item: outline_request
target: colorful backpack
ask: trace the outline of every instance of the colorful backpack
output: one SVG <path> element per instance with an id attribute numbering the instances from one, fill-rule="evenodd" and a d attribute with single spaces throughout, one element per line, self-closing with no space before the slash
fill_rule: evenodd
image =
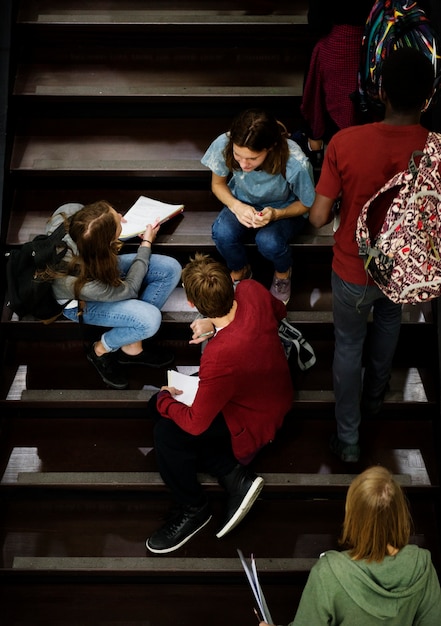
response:
<path id="1" fill-rule="evenodd" d="M 375 114 L 382 112 L 382 105 L 379 96 L 380 78 L 384 59 L 394 50 L 404 47 L 411 47 L 419 50 L 429 58 L 433 64 L 435 76 L 434 90 L 431 101 L 438 90 L 441 77 L 441 41 L 425 13 L 414 0 L 377 0 L 373 6 L 366 22 L 361 47 L 360 69 L 358 75 L 358 93 L 360 108 L 363 113 L 371 112 Z M 429 101 L 424 110 L 430 106 Z"/>
<path id="2" fill-rule="evenodd" d="M 381 290 L 395 303 L 415 303 L 427 301 L 439 296 L 441 292 L 441 134 L 430 131 L 423 151 L 413 152 L 408 169 L 397 174 L 386 183 L 364 206 L 357 221 L 356 238 L 359 248 L 359 253 L 365 260 L 365 268 Z M 370 232 L 370 225 L 376 209 L 381 208 L 381 202 L 390 197 L 390 193 L 395 196 L 386 212 L 378 236 Z"/>

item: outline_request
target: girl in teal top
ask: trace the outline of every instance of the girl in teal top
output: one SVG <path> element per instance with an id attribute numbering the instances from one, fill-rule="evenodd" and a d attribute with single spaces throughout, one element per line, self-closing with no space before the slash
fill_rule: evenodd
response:
<path id="1" fill-rule="evenodd" d="M 235 282 L 251 276 L 251 269 L 248 263 L 245 243 L 253 238 L 260 253 L 271 262 L 274 268 L 273 282 L 270 290 L 276 298 L 286 303 L 289 299 L 292 258 L 289 243 L 295 235 L 301 232 L 307 222 L 307 214 L 315 196 L 311 164 L 296 143 L 288 139 L 286 128 L 267 112 L 255 109 L 249 109 L 239 114 L 233 121 L 230 131 L 221 135 L 214 140 L 200 161 L 212 171 L 212 192 L 225 206 L 212 226 L 212 236 L 218 250 L 225 260 Z"/>

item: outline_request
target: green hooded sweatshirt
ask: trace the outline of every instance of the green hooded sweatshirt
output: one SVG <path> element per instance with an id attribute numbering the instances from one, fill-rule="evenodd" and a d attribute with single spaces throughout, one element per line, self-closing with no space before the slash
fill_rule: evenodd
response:
<path id="1" fill-rule="evenodd" d="M 431 560 L 430 552 L 415 545 L 407 545 L 394 556 L 386 556 L 382 562 L 353 561 L 347 552 L 327 551 L 311 569 L 294 621 L 288 626 L 441 626 L 441 590 L 437 574 Z"/>

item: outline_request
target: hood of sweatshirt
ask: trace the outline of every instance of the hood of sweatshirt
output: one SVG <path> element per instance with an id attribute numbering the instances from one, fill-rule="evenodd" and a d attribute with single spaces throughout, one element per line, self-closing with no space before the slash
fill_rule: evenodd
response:
<path id="1" fill-rule="evenodd" d="M 430 572 L 431 557 L 429 552 L 414 545 L 407 545 L 394 556 L 388 556 L 380 563 L 374 562 L 368 563 L 364 560 L 358 561 L 352 560 L 347 552 L 328 551 L 323 555 L 335 577 L 355 603 L 367 613 L 381 620 L 385 620 L 396 616 L 402 604 L 408 597 L 418 593 L 421 588 L 426 586 Z"/>

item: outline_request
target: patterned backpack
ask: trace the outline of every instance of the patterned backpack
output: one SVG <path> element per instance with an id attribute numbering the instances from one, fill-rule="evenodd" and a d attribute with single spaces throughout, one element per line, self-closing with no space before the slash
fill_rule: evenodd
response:
<path id="1" fill-rule="evenodd" d="M 423 152 L 413 152 L 408 169 L 397 174 L 386 183 L 364 206 L 357 221 L 356 238 L 359 248 L 359 253 L 365 260 L 365 268 L 382 291 L 395 303 L 415 303 L 427 301 L 439 296 L 441 292 L 441 134 L 429 132 Z M 386 212 L 378 237 L 371 233 L 369 227 L 376 207 L 393 193 L 395 197 Z"/>
<path id="2" fill-rule="evenodd" d="M 426 104 L 426 111 L 439 88 L 441 75 L 441 40 L 425 13 L 414 0 L 377 0 L 374 4 L 366 22 L 361 46 L 360 67 L 358 75 L 358 96 L 360 108 L 363 113 L 371 112 L 380 114 L 384 109 L 379 97 L 380 80 L 383 62 L 390 53 L 398 48 L 409 47 L 417 49 L 431 60 L 434 70 L 435 77 L 434 88 L 431 101 Z"/>

